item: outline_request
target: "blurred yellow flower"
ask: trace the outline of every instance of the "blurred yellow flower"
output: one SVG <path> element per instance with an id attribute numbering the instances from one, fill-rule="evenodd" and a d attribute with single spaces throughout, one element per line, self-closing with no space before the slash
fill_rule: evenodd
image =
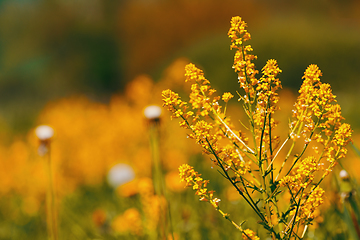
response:
<path id="1" fill-rule="evenodd" d="M 180 182 L 179 174 L 178 171 L 174 170 L 166 174 L 165 179 L 166 185 L 169 190 L 176 192 L 181 192 L 185 190 L 183 183 Z"/>
<path id="2" fill-rule="evenodd" d="M 118 233 L 122 234 L 125 233 L 129 233 L 135 235 L 142 235 L 143 233 L 143 229 L 142 225 L 141 216 L 139 212 L 136 208 L 129 208 L 122 214 L 114 218 L 111 224 L 113 230 Z"/>

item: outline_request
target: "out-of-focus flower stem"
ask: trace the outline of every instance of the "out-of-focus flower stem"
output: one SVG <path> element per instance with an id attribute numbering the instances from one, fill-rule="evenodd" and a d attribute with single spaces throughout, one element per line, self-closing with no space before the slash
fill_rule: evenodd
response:
<path id="1" fill-rule="evenodd" d="M 173 240 L 174 238 L 172 225 L 171 218 L 170 203 L 167 199 L 166 195 L 164 179 L 163 175 L 163 171 L 160 158 L 159 141 L 159 122 L 153 120 L 149 122 L 150 149 L 152 156 L 152 175 L 154 186 L 155 194 L 159 197 L 165 199 L 166 205 L 160 203 L 160 220 L 159 224 L 160 224 L 159 228 L 161 236 L 161 239 L 167 239 L 170 233 Z"/>
<path id="2" fill-rule="evenodd" d="M 52 168 L 51 158 L 50 143 L 47 145 L 48 151 L 45 155 L 46 165 L 46 170 L 48 178 L 47 199 L 46 198 L 47 212 L 47 218 L 48 238 L 51 240 L 57 240 L 58 238 L 58 230 L 57 215 L 56 198 L 53 179 Z"/>

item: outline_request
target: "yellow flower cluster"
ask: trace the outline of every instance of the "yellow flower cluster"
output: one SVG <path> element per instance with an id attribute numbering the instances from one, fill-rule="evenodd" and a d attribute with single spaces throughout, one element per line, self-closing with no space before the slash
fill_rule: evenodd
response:
<path id="1" fill-rule="evenodd" d="M 227 102 L 234 97 L 231 93 L 227 92 L 222 95 L 222 100 L 225 102 Z"/>
<path id="2" fill-rule="evenodd" d="M 129 208 L 122 214 L 115 217 L 112 222 L 112 229 L 119 234 L 124 234 L 129 233 L 136 236 L 141 236 L 143 233 L 142 225 L 141 216 L 139 212 L 136 208 Z"/>
<path id="3" fill-rule="evenodd" d="M 319 213 L 318 208 L 324 201 L 322 197 L 325 191 L 318 186 L 307 189 L 313 182 L 315 178 L 315 174 L 321 169 L 321 165 L 318 163 L 317 159 L 313 156 L 309 156 L 297 163 L 290 173 L 286 176 L 280 180 L 279 184 L 288 188 L 291 195 L 294 208 L 290 213 L 291 216 L 295 215 L 297 212 L 296 221 L 311 222 L 315 217 L 315 213 Z M 299 203 L 301 199 L 305 199 L 302 204 Z"/>
<path id="4" fill-rule="evenodd" d="M 316 173 L 320 168 L 319 163 L 318 165 L 317 160 L 314 156 L 310 156 L 306 158 L 297 163 L 290 173 L 286 176 L 280 180 L 279 184 L 282 186 L 287 186 L 293 195 L 297 195 L 301 189 L 306 189 L 313 181 L 315 177 L 314 173 Z"/>
<path id="5" fill-rule="evenodd" d="M 237 46 L 242 45 L 244 40 L 245 41 L 252 39 L 251 38 L 251 36 L 245 28 L 247 27 L 246 23 L 238 16 L 236 16 L 232 18 L 230 24 L 232 25 L 231 26 L 228 32 L 228 36 L 231 38 L 232 45 L 231 43 L 231 48 L 237 48 Z"/>
<path id="6" fill-rule="evenodd" d="M 259 240 L 261 239 L 257 236 L 256 235 L 253 231 L 249 229 L 245 229 L 242 234 L 242 238 L 245 240 Z"/>
<path id="7" fill-rule="evenodd" d="M 296 197 L 296 206 L 294 206 L 294 209 L 290 211 L 290 216 L 296 217 L 294 223 L 298 223 L 307 225 L 309 223 L 319 216 L 320 213 L 319 208 L 324 202 L 323 197 L 325 193 L 323 189 L 318 186 L 316 187 L 312 187 L 310 193 L 304 193 L 299 195 L 301 196 Z"/>
<path id="8" fill-rule="evenodd" d="M 315 218 L 319 213 L 318 209 L 321 204 L 323 204 L 324 200 L 323 201 L 323 196 L 325 192 L 323 189 L 318 186 L 317 187 L 312 189 L 309 195 L 305 194 L 304 193 L 303 198 L 307 200 L 302 204 L 301 204 L 296 221 L 298 221 L 305 220 L 309 222 Z M 290 215 L 291 215 L 295 214 L 296 210 L 295 209 L 291 211 Z"/>
<path id="9" fill-rule="evenodd" d="M 251 35 L 247 32 L 246 28 L 246 24 L 239 16 L 231 18 L 231 26 L 228 33 L 229 38 L 231 38 L 231 44 L 230 48 L 237 50 L 234 57 L 234 62 L 233 66 L 234 70 L 238 73 L 238 77 L 240 88 L 244 89 L 246 94 L 244 97 L 244 102 L 249 102 L 255 95 L 255 91 L 254 87 L 258 82 L 255 76 L 258 72 L 255 68 L 255 64 L 251 62 L 255 59 L 257 59 L 257 56 L 248 53 L 253 51 L 251 45 L 244 46 L 244 42 L 251 39 Z"/>
<path id="10" fill-rule="evenodd" d="M 244 149 L 247 142 L 247 138 L 243 136 L 243 132 L 234 130 L 234 127 L 230 121 L 229 117 L 225 118 L 225 114 L 221 110 L 222 108 L 219 103 L 220 96 L 215 96 L 215 90 L 211 88 L 210 83 L 204 76 L 202 71 L 193 64 L 189 63 L 185 68 L 185 72 L 186 82 L 192 83 L 189 103 L 192 109 L 188 112 L 189 104 L 181 100 L 178 94 L 168 89 L 162 92 L 163 105 L 172 113 L 172 118 L 182 118 L 180 126 L 190 130 L 189 138 L 193 139 L 202 147 L 204 152 L 215 157 L 214 164 L 224 164 L 224 169 L 230 169 L 238 175 L 245 174 L 249 169 L 250 161 L 246 162 L 242 159 L 245 154 L 234 146 L 238 146 Z M 231 93 L 226 93 L 221 97 L 226 104 L 233 96 Z M 222 139 L 229 139 L 231 143 L 227 144 L 220 143 Z M 214 120 L 213 122 L 205 121 L 210 118 Z"/>
<path id="11" fill-rule="evenodd" d="M 277 76 L 281 71 L 278 66 L 277 61 L 273 59 L 268 60 L 262 71 L 262 76 L 259 80 L 254 76 L 258 73 L 252 60 L 256 59 L 257 57 L 248 53 L 254 50 L 248 45 L 244 45 L 244 42 L 250 39 L 250 35 L 245 28 L 247 24 L 239 17 L 233 17 L 231 21 L 231 26 L 228 35 L 231 39 L 231 49 L 235 48 L 237 50 L 235 54 L 233 67 L 238 74 L 240 86 L 245 91 L 245 95 L 239 97 L 244 101 L 245 111 L 250 118 L 254 125 L 254 133 L 256 137 L 258 149 L 256 150 L 261 152 L 260 147 L 265 147 L 265 142 L 269 145 L 278 143 L 279 137 L 277 136 L 272 136 L 270 140 L 269 138 L 271 130 L 275 128 L 277 124 L 272 115 L 278 108 L 276 104 L 278 103 L 279 99 L 277 92 L 282 86 Z M 255 104 L 255 110 L 252 109 L 254 102 Z M 270 150 L 269 155 L 273 154 Z M 269 147 L 272 149 L 275 147 Z"/>
<path id="12" fill-rule="evenodd" d="M 216 198 L 214 198 L 214 191 L 210 190 L 208 192 L 207 185 L 209 182 L 209 180 L 204 180 L 199 173 L 195 171 L 192 167 L 187 164 L 184 164 L 179 167 L 179 172 L 180 180 L 181 182 L 185 182 L 186 186 L 192 186 L 193 189 L 196 190 L 196 195 L 200 196 L 200 201 L 208 201 L 215 207 L 217 207 L 219 203 L 220 199 Z"/>
<path id="13" fill-rule="evenodd" d="M 154 232 L 157 228 L 160 221 L 164 216 L 162 215 L 164 212 L 160 210 L 163 210 L 167 208 L 165 199 L 160 196 L 155 195 L 154 191 L 153 182 L 150 178 L 142 178 L 139 182 L 139 192 L 141 200 L 142 207 L 144 214 L 145 217 L 144 224 L 149 232 Z"/>
<path id="14" fill-rule="evenodd" d="M 352 130 L 350 125 L 346 123 L 342 123 L 336 131 L 333 139 L 332 142 L 334 146 L 334 148 L 335 156 L 332 158 L 336 160 L 337 160 L 346 156 L 347 150 L 346 148 L 347 144 L 351 142 Z"/>
<path id="15" fill-rule="evenodd" d="M 347 152 L 346 146 L 351 140 L 352 131 L 350 125 L 340 122 L 344 119 L 341 114 L 341 108 L 339 104 L 334 104 L 336 101 L 336 96 L 332 92 L 330 84 L 322 83 L 320 80 L 322 73 L 317 65 L 311 64 L 306 70 L 303 77 L 304 81 L 299 91 L 300 94 L 295 104 L 295 108 L 293 111 L 293 120 L 290 126 L 291 130 L 290 137 L 295 141 L 302 136 L 305 140 L 305 146 L 309 145 L 312 140 L 314 140 L 323 145 L 323 152 L 322 157 L 326 158 L 329 164 L 327 168 L 324 176 L 331 172 L 339 159 L 344 158 Z"/>
<path id="16" fill-rule="evenodd" d="M 218 96 L 201 70 L 191 63 L 185 66 L 185 81 L 192 84 L 189 103 L 181 100 L 178 94 L 169 90 L 164 90 L 162 94 L 163 100 L 163 105 L 169 109 L 173 118 L 181 118 L 180 126 L 191 131 L 189 138 L 193 139 L 202 147 L 204 152 L 212 157 L 212 161 L 217 167 L 222 176 L 227 179 L 239 194 L 249 205 L 259 217 L 274 240 L 282 236 L 287 239 L 291 238 L 295 232 L 313 220 L 319 207 L 323 202 L 324 191 L 318 186 L 327 174 L 332 171 L 338 160 L 347 154 L 346 146 L 351 140 L 352 131 L 349 124 L 342 123 L 341 108 L 336 102 L 336 97 L 332 92 L 330 85 L 319 81 L 322 74 L 317 65 L 311 64 L 306 70 L 303 77 L 304 81 L 299 91 L 299 95 L 295 103 L 292 116 L 289 135 L 280 147 L 280 136 L 273 135 L 278 124 L 273 115 L 280 109 L 278 91 L 283 87 L 277 75 L 282 72 L 276 60 L 270 59 L 262 69 L 260 79 L 256 78 L 257 71 L 253 61 L 257 57 L 249 53 L 253 51 L 250 45 L 244 45 L 251 37 L 246 28 L 246 23 L 239 17 L 233 17 L 228 35 L 231 40 L 231 49 L 236 49 L 233 67 L 238 75 L 239 84 L 245 95 L 238 93 L 246 114 L 249 120 L 248 125 L 242 124 L 252 135 L 252 145 L 241 130 L 236 130 L 229 117 L 225 115 L 228 101 L 233 98 L 232 94 L 227 92 Z M 186 186 L 192 186 L 201 200 L 212 201 L 212 193 L 206 189 L 208 181 L 202 179 L 198 173 L 190 166 L 186 164 L 179 167 L 181 180 L 186 182 Z M 281 205 L 278 197 L 283 191 L 290 194 L 290 201 L 286 208 Z M 250 229 L 244 236 L 243 230 L 243 239 L 258 239 Z M 284 224 L 285 231 L 277 233 L 274 226 L 278 224 Z M 316 155 L 308 155 L 309 151 L 305 152 L 312 141 L 312 145 L 315 150 Z M 276 159 L 284 159 L 278 169 Z M 221 99 L 225 104 L 225 111 L 220 104 Z M 292 162 L 287 161 L 291 156 L 295 156 Z M 289 147 L 285 146 L 289 141 L 293 145 Z M 298 146 L 299 141 L 303 141 L 304 145 Z M 261 208 L 257 207 L 259 202 L 263 203 Z M 287 149 L 288 153 L 282 153 L 283 149 Z M 254 192 L 262 196 L 258 199 Z M 317 172 L 325 171 L 322 175 Z M 322 146 L 321 153 L 318 146 Z M 285 168 L 287 173 L 282 173 Z M 291 229 L 290 233 L 286 230 Z"/>
<path id="17" fill-rule="evenodd" d="M 173 118 L 177 118 L 184 115 L 184 113 L 186 110 L 186 102 L 181 101 L 181 100 L 178 94 L 169 89 L 162 92 L 162 96 L 165 104 L 163 105 L 166 106 L 167 106 L 169 111 L 173 113 L 171 117 Z"/>
<path id="18" fill-rule="evenodd" d="M 221 98 L 217 96 L 211 100 L 210 96 L 217 91 L 212 89 L 208 80 L 204 76 L 202 70 L 198 69 L 195 65 L 190 63 L 185 68 L 185 72 L 186 82 L 190 82 L 192 83 L 191 87 L 190 100 L 193 109 L 198 109 L 196 115 L 206 116 L 214 110 L 218 112 L 220 111 L 220 107 L 217 101 Z"/>
<path id="19" fill-rule="evenodd" d="M 270 59 L 263 68 L 262 71 L 263 76 L 261 77 L 256 89 L 258 93 L 257 99 L 258 101 L 258 107 L 259 105 L 264 108 L 269 104 L 272 108 L 269 109 L 276 108 L 275 104 L 277 104 L 279 100 L 279 99 L 278 95 L 276 91 L 282 88 L 281 81 L 277 78 L 276 78 L 278 74 L 282 72 L 279 68 L 276 60 L 272 59 Z M 269 110 L 273 113 L 275 111 L 273 110 Z"/>
<path id="20" fill-rule="evenodd" d="M 343 118 L 341 115 L 341 107 L 337 104 L 333 104 L 336 100 L 336 96 L 332 94 L 332 91 L 330 85 L 325 83 L 321 83 L 320 78 L 323 74 L 317 65 L 311 64 L 306 70 L 303 77 L 304 81 L 299 91 L 300 94 L 295 104 L 295 108 L 293 111 L 293 121 L 291 125 L 293 133 L 297 128 L 308 143 L 310 141 L 315 129 L 319 129 L 327 136 L 331 136 L 336 129 L 338 129 L 341 123 L 340 122 Z M 313 139 L 321 143 L 326 143 L 321 134 L 320 133 L 315 134 Z M 294 134 L 291 137 L 295 140 L 299 135 Z M 316 116 L 315 120 L 313 116 Z"/>
<path id="21" fill-rule="evenodd" d="M 209 145 L 207 142 L 214 144 L 216 143 L 218 139 L 216 138 L 214 133 L 212 131 L 214 128 L 215 127 L 211 124 L 203 120 L 199 120 L 201 121 L 196 122 L 196 124 L 191 126 L 191 128 L 193 132 L 192 134 L 189 134 L 189 137 L 193 139 L 196 139 L 197 143 L 201 145 L 206 150 L 209 152 Z"/>
<path id="22" fill-rule="evenodd" d="M 262 72 L 263 76 L 261 77 L 257 86 L 256 87 L 257 100 L 256 103 L 257 103 L 255 112 L 253 116 L 254 122 L 256 125 L 255 132 L 259 141 L 264 141 L 265 143 L 270 144 L 270 142 L 274 142 L 280 138 L 276 136 L 271 137 L 274 139 L 268 139 L 270 135 L 271 130 L 276 127 L 277 123 L 272 116 L 279 108 L 276 104 L 279 102 L 279 97 L 277 92 L 282 86 L 280 81 L 277 76 L 281 71 L 278 66 L 277 61 L 273 59 L 267 61 L 266 65 L 263 67 Z M 259 136 L 264 133 L 264 137 L 262 140 Z M 258 143 L 260 146 L 260 142 Z"/>

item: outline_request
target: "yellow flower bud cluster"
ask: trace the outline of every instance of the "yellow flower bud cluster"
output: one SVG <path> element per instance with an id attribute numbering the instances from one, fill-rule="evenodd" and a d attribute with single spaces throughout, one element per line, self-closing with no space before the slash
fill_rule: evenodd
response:
<path id="1" fill-rule="evenodd" d="M 228 35 L 231 39 L 232 45 L 231 43 L 231 48 L 235 48 L 239 45 L 242 45 L 243 41 L 246 41 L 250 39 L 251 37 L 250 33 L 245 29 L 247 26 L 247 24 L 243 21 L 241 17 L 237 16 L 236 16 L 232 18 L 230 24 L 232 25 L 231 26 L 228 32 Z"/>
<path id="2" fill-rule="evenodd" d="M 164 102 L 163 106 L 167 106 L 169 111 L 172 112 L 172 118 L 177 118 L 184 115 L 184 113 L 186 110 L 186 102 L 181 101 L 181 100 L 178 94 L 168 89 L 169 90 L 165 90 L 162 92 L 163 102 Z"/>
<path id="3" fill-rule="evenodd" d="M 333 167 L 337 164 L 338 160 L 345 157 L 347 153 L 347 149 L 346 148 L 347 144 L 351 142 L 352 130 L 350 125 L 346 123 L 342 123 L 335 131 L 333 134 L 333 138 L 328 143 L 325 147 L 324 151 L 325 153 L 324 155 L 330 164 L 325 174 L 326 175 L 331 171 Z"/>
<path id="4" fill-rule="evenodd" d="M 318 186 L 315 188 L 313 188 L 309 194 L 303 193 L 302 198 L 306 200 L 301 204 L 297 214 L 296 221 L 297 222 L 303 222 L 303 223 L 312 221 L 313 219 L 319 215 L 319 213 L 318 209 L 321 204 L 323 204 L 324 200 L 323 201 L 323 196 L 325 192 L 323 189 Z M 289 214 L 293 216 L 296 212 L 296 209 L 293 209 Z"/>
<path id="5" fill-rule="evenodd" d="M 179 167 L 179 171 L 180 181 L 186 183 L 186 186 L 192 186 L 193 189 L 196 190 L 196 195 L 198 195 L 200 199 L 200 201 L 210 201 L 213 205 L 217 206 L 220 200 L 216 198 L 214 198 L 214 191 L 210 190 L 208 192 L 207 185 L 209 182 L 209 180 L 204 180 L 199 173 L 195 171 L 192 167 L 187 164 L 184 164 Z"/>
<path id="6" fill-rule="evenodd" d="M 295 108 L 293 111 L 293 120 L 291 124 L 292 131 L 290 135 L 293 140 L 295 140 L 301 136 L 305 139 L 305 144 L 307 145 L 313 140 L 323 145 L 323 156 L 330 164 L 326 171 L 325 176 L 329 173 L 336 164 L 338 159 L 345 157 L 346 153 L 347 153 L 346 146 L 351 140 L 352 131 L 350 125 L 340 122 L 344 119 L 341 114 L 341 108 L 339 104 L 334 104 L 336 101 L 336 96 L 332 93 L 331 86 L 326 83 L 322 83 L 320 80 L 322 73 L 316 64 L 311 64 L 306 70 L 303 77 L 304 81 L 299 91 L 300 94 L 295 104 Z"/>
<path id="7" fill-rule="evenodd" d="M 240 88 L 244 89 L 246 94 L 244 98 L 245 101 L 248 102 L 255 96 L 255 91 L 254 87 L 258 82 L 255 76 L 258 72 L 255 68 L 255 66 L 252 61 L 258 57 L 248 53 L 253 51 L 251 45 L 244 46 L 244 42 L 251 39 L 251 35 L 247 32 L 246 28 L 246 24 L 240 17 L 236 16 L 231 19 L 231 26 L 228 33 L 229 38 L 231 38 L 231 44 L 230 48 L 238 50 L 235 52 L 233 68 L 236 73 L 237 71 Z"/>
<path id="8" fill-rule="evenodd" d="M 113 220 L 111 225 L 113 230 L 117 233 L 122 234 L 130 233 L 133 235 L 137 236 L 141 236 L 143 233 L 141 215 L 137 209 L 135 208 L 128 208 L 123 214 L 116 216 Z"/>
<path id="9" fill-rule="evenodd" d="M 182 101 L 177 93 L 167 90 L 162 93 L 164 105 L 170 110 L 173 118 L 181 118 L 180 126 L 192 131 L 187 137 L 195 140 L 211 158 L 221 175 L 226 178 L 257 215 L 273 239 L 290 239 L 313 220 L 319 212 L 318 208 L 323 202 L 324 190 L 319 187 L 324 178 L 331 172 L 339 159 L 344 158 L 347 152 L 346 146 L 351 140 L 352 131 L 350 125 L 342 122 L 341 108 L 336 102 L 336 97 L 333 93 L 330 84 L 320 82 L 322 73 L 316 64 L 311 64 L 304 73 L 303 80 L 293 111 L 289 126 L 289 134 L 280 146 L 280 137 L 273 134 L 278 123 L 273 117 L 276 111 L 280 109 L 278 92 L 282 87 L 278 75 L 282 72 L 276 60 L 270 59 L 262 69 L 260 79 L 256 78 L 257 71 L 253 62 L 257 57 L 251 54 L 252 46 L 243 44 L 252 38 L 246 29 L 246 23 L 239 17 L 233 17 L 228 35 L 231 40 L 231 49 L 236 49 L 233 67 L 238 76 L 241 91 L 237 92 L 248 119 L 248 124 L 242 123 L 244 128 L 252 134 L 252 141 L 249 146 L 249 140 L 242 131 L 236 130 L 229 117 L 225 115 L 228 101 L 234 97 L 229 91 L 219 96 L 204 76 L 203 71 L 191 63 L 185 66 L 185 81 L 191 83 L 191 90 L 189 102 Z M 194 189 L 202 201 L 209 201 L 229 221 L 229 216 L 220 210 L 217 199 L 213 198 L 213 191 L 208 191 L 206 187 L 209 181 L 203 179 L 191 166 L 185 164 L 179 167 L 181 181 Z M 251 229 L 244 230 L 230 219 L 234 226 L 240 230 L 244 239 L 259 239 Z M 290 195 L 290 199 L 284 199 L 289 204 L 280 204 L 281 195 L 285 192 Z M 307 149 L 310 144 L 316 152 L 312 155 L 308 155 Z M 279 223 L 285 231 L 277 232 L 275 227 Z M 284 157 L 279 169 L 277 165 L 282 155 Z M 219 102 L 225 103 L 224 111 Z M 288 151 L 284 155 L 281 150 Z M 293 161 L 287 161 L 293 156 Z"/>
<path id="10" fill-rule="evenodd" d="M 256 87 L 256 108 L 253 116 L 254 122 L 256 125 L 255 132 L 256 136 L 259 141 L 263 141 L 269 145 L 271 141 L 274 142 L 280 139 L 278 136 L 273 136 L 271 140 L 269 138 L 271 130 L 277 126 L 277 123 L 272 116 L 279 108 L 276 104 L 279 102 L 279 97 L 277 91 L 282 88 L 280 80 L 276 78 L 278 74 L 282 72 L 278 66 L 277 61 L 273 59 L 269 59 L 263 68 L 262 71 L 263 76 L 261 77 L 257 86 Z M 263 139 L 260 138 L 261 134 L 264 135 Z M 257 144 L 260 145 L 260 142 Z"/>
<path id="11" fill-rule="evenodd" d="M 215 156 L 214 164 L 219 164 L 219 160 L 226 170 L 230 169 L 238 175 L 246 173 L 249 169 L 250 161 L 246 162 L 240 160 L 244 155 L 243 151 L 239 151 L 235 146 L 242 148 L 247 143 L 247 139 L 241 131 L 235 131 L 229 117 L 225 117 L 225 115 L 222 111 L 222 107 L 219 103 L 221 97 L 215 95 L 216 90 L 212 89 L 209 82 L 204 76 L 203 71 L 197 68 L 192 62 L 185 67 L 185 72 L 186 82 L 192 83 L 189 103 L 181 100 L 178 94 L 173 92 L 169 89 L 162 92 L 163 102 L 164 104 L 172 114 L 172 118 L 176 118 L 181 117 L 180 126 L 192 130 L 188 137 L 195 140 L 203 149 L 204 153 Z M 223 93 L 222 100 L 226 103 L 234 96 L 230 93 Z M 220 143 L 222 139 L 230 139 L 229 144 Z M 214 121 L 208 121 L 210 117 Z M 189 112 L 187 108 L 192 108 Z"/>
<path id="12" fill-rule="evenodd" d="M 292 194 L 297 195 L 301 189 L 306 189 L 313 181 L 315 177 L 314 173 L 316 172 L 320 169 L 320 165 L 317 163 L 317 159 L 313 156 L 310 156 L 298 162 L 289 174 L 280 180 L 279 184 L 282 186 L 287 186 L 292 193 Z"/>
<path id="13" fill-rule="evenodd" d="M 211 88 L 210 83 L 204 76 L 203 71 L 197 68 L 194 64 L 191 63 L 185 66 L 185 72 L 186 82 L 192 83 L 191 88 L 190 99 L 189 103 L 191 103 L 193 109 L 197 111 L 196 116 L 206 116 L 214 110 L 220 113 L 221 106 L 217 103 L 220 98 L 219 96 L 215 96 L 212 100 L 211 97 L 217 90 Z"/>
<path id="14" fill-rule="evenodd" d="M 325 191 L 318 186 L 309 188 L 314 181 L 316 172 L 320 170 L 321 166 L 317 160 L 314 156 L 310 156 L 298 162 L 289 174 L 280 180 L 279 184 L 288 188 L 290 193 L 293 197 L 292 202 L 294 209 L 289 213 L 293 217 L 296 213 L 296 221 L 302 221 L 303 223 L 312 221 L 314 218 L 318 208 L 324 201 L 322 197 Z"/>
<path id="15" fill-rule="evenodd" d="M 242 234 L 242 238 L 245 240 L 259 240 L 261 239 L 257 236 L 256 235 L 253 231 L 249 229 L 245 229 Z"/>
<path id="16" fill-rule="evenodd" d="M 234 97 L 231 93 L 227 92 L 222 95 L 222 100 L 225 102 L 227 102 Z"/>
<path id="17" fill-rule="evenodd" d="M 323 74 L 316 64 L 311 64 L 306 70 L 303 77 L 304 81 L 299 91 L 300 94 L 295 104 L 295 108 L 293 111 L 293 120 L 291 124 L 293 131 L 297 128 L 303 127 L 300 130 L 300 134 L 306 139 L 311 139 L 311 134 L 317 142 L 324 144 L 325 140 L 321 135 L 330 136 L 341 126 L 341 120 L 345 119 L 341 115 L 341 107 L 337 104 L 333 104 L 336 100 L 336 96 L 332 94 L 331 85 L 320 82 L 320 77 Z M 316 128 L 322 131 L 315 134 L 312 134 Z M 297 136 L 293 135 L 294 139 Z"/>

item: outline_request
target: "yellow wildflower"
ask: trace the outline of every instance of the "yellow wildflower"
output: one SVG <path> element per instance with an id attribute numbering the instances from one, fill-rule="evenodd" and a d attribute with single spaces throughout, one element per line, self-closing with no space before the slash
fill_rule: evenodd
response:
<path id="1" fill-rule="evenodd" d="M 184 115 L 184 112 L 186 112 L 186 104 L 188 103 L 181 101 L 181 100 L 178 94 L 168 89 L 169 90 L 165 90 L 162 92 L 163 102 L 163 106 L 167 106 L 168 109 L 171 113 L 172 111 L 172 118 L 178 118 Z"/>
<path id="2" fill-rule="evenodd" d="M 228 36 L 231 38 L 231 42 L 232 42 L 231 48 L 235 48 L 239 45 L 242 45 L 244 41 L 246 41 L 250 39 L 251 37 L 250 32 L 249 34 L 245 28 L 247 27 L 246 22 L 242 21 L 241 17 L 237 16 L 236 17 L 232 17 L 231 22 L 231 26 L 228 32 Z"/>
<path id="3" fill-rule="evenodd" d="M 192 186 L 192 188 L 197 191 L 196 192 L 195 194 L 199 196 L 201 202 L 202 201 L 209 201 L 214 207 L 218 206 L 220 199 L 214 197 L 213 195 L 214 191 L 210 191 L 206 188 L 208 183 L 209 183 L 209 180 L 204 180 L 199 173 L 195 171 L 192 167 L 187 164 L 184 164 L 179 167 L 179 171 L 180 181 L 186 183 L 186 186 Z"/>
<path id="4" fill-rule="evenodd" d="M 185 66 L 185 75 L 186 79 L 185 82 L 197 82 L 201 84 L 208 84 L 209 82 L 204 76 L 203 71 L 195 66 L 194 64 L 190 63 Z"/>
<path id="5" fill-rule="evenodd" d="M 327 159 L 330 163 L 334 161 L 345 157 L 347 153 L 347 149 L 346 148 L 347 144 L 351 142 L 352 129 L 351 128 L 349 124 L 343 123 L 335 132 L 334 137 L 332 141 L 333 146 L 331 147 L 326 148 L 326 153 Z"/>
<path id="6" fill-rule="evenodd" d="M 281 71 L 278 66 L 276 60 L 271 59 L 267 61 L 266 65 L 263 67 L 262 71 L 263 75 L 260 79 L 258 84 L 256 87 L 257 103 L 255 112 L 253 118 L 256 125 L 256 129 L 257 137 L 259 141 L 263 141 L 269 144 L 271 142 L 280 138 L 274 135 L 270 141 L 269 137 L 270 131 L 276 127 L 277 123 L 278 122 L 273 119 L 272 115 L 278 108 L 276 104 L 279 100 L 278 94 L 276 91 L 281 88 L 282 88 L 281 83 L 277 77 L 277 76 Z M 260 139 L 260 134 L 264 134 L 264 138 Z"/>
<path id="7" fill-rule="evenodd" d="M 284 178 L 280 180 L 280 185 L 283 186 L 288 186 L 288 187 L 292 193 L 296 195 L 300 190 L 301 188 L 304 189 L 308 187 L 313 181 L 315 176 L 314 177 L 314 173 L 320 169 L 320 167 L 317 162 L 317 160 L 314 156 L 310 156 L 306 158 L 297 163 L 290 173 L 290 174 L 284 177 Z"/>
<path id="8" fill-rule="evenodd" d="M 320 205 L 324 203 L 323 196 L 325 192 L 323 189 L 318 186 L 314 189 L 313 188 L 308 198 L 306 194 L 303 195 L 303 198 L 307 198 L 305 202 L 301 204 L 297 214 L 296 221 L 312 221 L 319 213 L 318 209 Z M 290 215 L 294 215 L 296 213 L 296 209 L 295 209 L 291 211 Z"/>
<path id="9" fill-rule="evenodd" d="M 222 99 L 224 102 L 228 102 L 230 99 L 234 97 L 231 93 L 227 92 L 222 95 Z"/>
<path id="10" fill-rule="evenodd" d="M 134 235 L 142 235 L 143 230 L 142 229 L 141 215 L 140 214 L 138 210 L 134 208 L 131 208 L 126 210 L 123 214 L 118 216 L 114 219 L 112 223 L 112 227 L 114 231 L 120 233 L 124 233 L 128 232 Z"/>
<path id="11" fill-rule="evenodd" d="M 192 131 L 188 136 L 201 146 L 206 154 L 212 155 L 212 161 L 217 167 L 222 176 L 226 178 L 257 214 L 261 219 L 266 229 L 276 230 L 272 227 L 278 224 L 284 224 L 285 230 L 280 235 L 287 234 L 287 230 L 291 228 L 289 239 L 298 230 L 302 228 L 301 224 L 309 224 L 317 214 L 317 207 L 323 203 L 322 197 L 325 192 L 318 186 L 325 176 L 333 169 L 337 160 L 344 157 L 347 152 L 345 147 L 351 140 L 352 131 L 348 124 L 342 124 L 341 107 L 336 102 L 336 97 L 332 92 L 330 85 L 320 81 L 322 73 L 316 64 L 311 64 L 304 73 L 302 85 L 292 114 L 289 136 L 277 151 L 280 137 L 273 134 L 278 122 L 272 117 L 279 108 L 279 99 L 278 90 L 282 88 L 278 75 L 281 71 L 276 60 L 270 59 L 262 69 L 262 75 L 260 79 L 255 78 L 258 73 L 253 62 L 257 57 L 251 54 L 253 50 L 251 46 L 243 44 L 252 38 L 246 29 L 246 23 L 239 17 L 233 17 L 231 21 L 231 25 L 228 35 L 231 40 L 230 48 L 236 50 L 234 58 L 233 68 L 238 75 L 239 84 L 245 95 L 238 93 L 246 114 L 249 119 L 249 126 L 243 125 L 253 136 L 253 142 L 248 145 L 248 140 L 241 131 L 237 131 L 226 114 L 226 107 L 223 112 L 219 103 L 220 98 L 226 103 L 234 96 L 229 91 L 220 96 L 216 96 L 203 72 L 191 63 L 185 66 L 186 82 L 190 82 L 191 86 L 189 105 L 192 111 L 187 111 L 185 102 L 182 102 L 176 94 L 171 92 L 163 92 L 164 105 L 168 106 L 174 117 L 181 117 L 180 126 L 185 127 Z M 229 217 L 218 208 L 219 199 L 213 197 L 213 191 L 208 191 L 207 187 L 208 181 L 203 179 L 190 165 L 185 164 L 179 167 L 181 181 L 195 190 L 201 201 L 208 201 L 224 216 Z M 288 211 L 280 213 L 278 202 L 283 187 L 290 197 Z M 290 138 L 293 141 L 279 169 L 275 160 L 282 157 L 282 150 Z M 244 231 L 233 222 L 236 227 L 242 231 L 244 239 L 259 239 L 254 232 L 248 229 Z M 313 148 L 318 156 L 308 156 L 305 152 L 312 141 L 317 142 Z M 325 171 L 324 175 L 315 182 L 315 178 L 320 170 Z M 287 167 L 289 156 L 295 156 L 294 161 Z M 303 146 L 296 146 L 296 140 L 304 142 Z M 254 192 L 260 193 L 262 197 L 255 199 Z M 289 170 L 282 179 L 278 180 L 285 170 Z M 262 202 L 263 211 L 258 208 L 258 202 Z M 272 232 L 272 238 L 276 237 L 277 233 Z M 296 221 L 302 221 L 296 226 Z M 324 158 L 329 161 L 324 163 Z M 282 220 L 277 218 L 282 215 Z M 273 175 L 277 171 L 277 176 Z"/>
<path id="12" fill-rule="evenodd" d="M 257 80 L 254 76 L 259 72 L 255 68 L 255 64 L 251 62 L 258 57 L 254 55 L 248 54 L 253 50 L 250 45 L 244 46 L 243 43 L 251 38 L 250 34 L 246 31 L 246 23 L 239 17 L 233 17 L 231 20 L 231 26 L 228 35 L 231 40 L 231 49 L 235 48 L 237 51 L 235 54 L 233 68 L 238 73 L 238 77 L 240 88 L 244 88 L 246 95 L 243 101 L 248 102 L 252 100 L 247 98 L 253 98 L 255 93 L 253 86 L 257 84 Z"/>
<path id="13" fill-rule="evenodd" d="M 259 240 L 261 239 L 257 236 L 256 235 L 253 231 L 249 229 L 245 229 L 242 234 L 242 238 L 245 240 Z"/>

